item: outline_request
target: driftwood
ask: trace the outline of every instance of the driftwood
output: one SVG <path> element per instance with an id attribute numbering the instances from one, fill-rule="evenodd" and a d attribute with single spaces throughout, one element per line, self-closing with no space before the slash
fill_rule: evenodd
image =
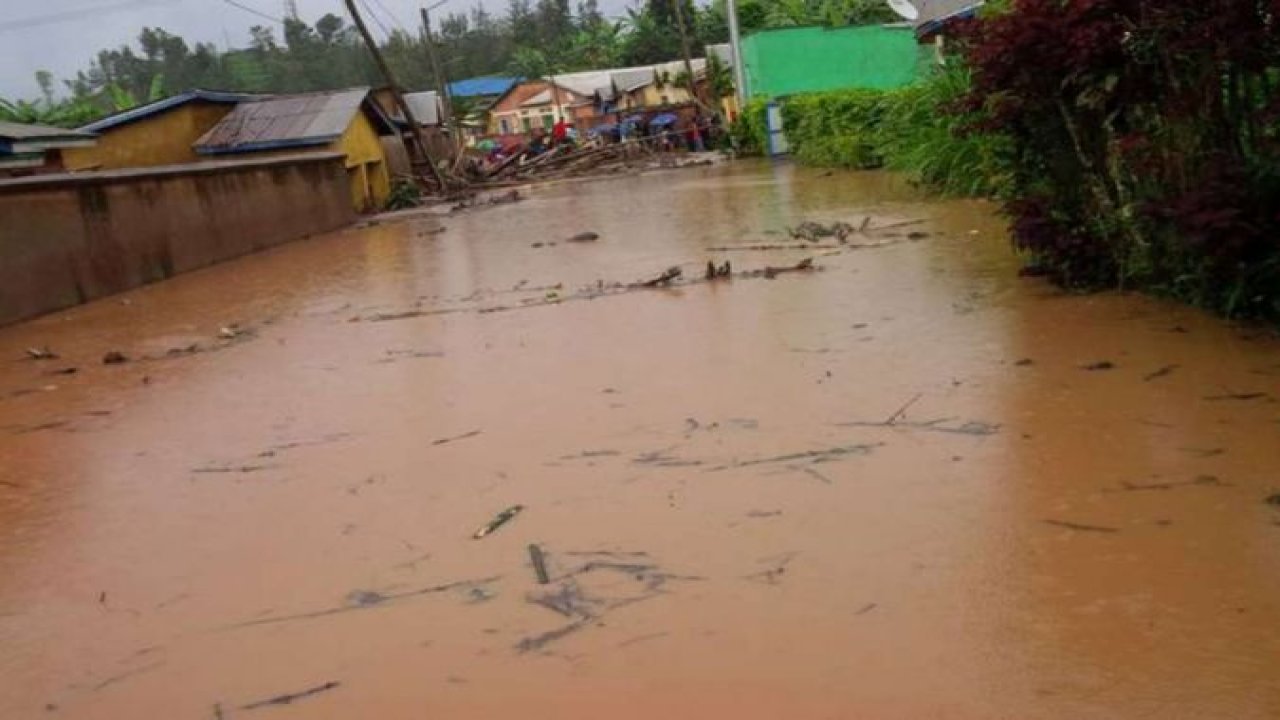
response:
<path id="1" fill-rule="evenodd" d="M 550 580 L 546 566 L 545 555 L 541 548 L 536 544 L 529 544 L 528 550 L 535 572 L 539 584 L 546 585 Z"/>
<path id="2" fill-rule="evenodd" d="M 231 625 L 224 629 L 237 629 L 311 619 L 364 610 L 387 605 L 395 601 L 417 597 L 436 594 L 469 587 L 474 589 L 498 581 L 499 575 L 473 580 L 458 581 L 395 593 L 381 593 L 374 591 L 357 590 L 348 594 L 345 604 L 341 606 L 290 615 L 264 617 Z"/>
<path id="3" fill-rule="evenodd" d="M 866 455 L 883 446 L 883 443 L 874 443 L 832 447 L 823 449 L 804 451 L 743 461 L 708 469 L 707 472 L 717 472 L 730 469 L 778 463 L 790 463 L 798 461 L 806 461 L 812 464 L 830 462 L 856 455 Z"/>
<path id="4" fill-rule="evenodd" d="M 1043 522 L 1051 525 L 1077 531 L 1105 533 L 1115 533 L 1119 532 L 1119 528 L 1083 524 L 1071 522 L 1048 519 Z"/>
<path id="5" fill-rule="evenodd" d="M 634 283 L 633 286 L 640 287 L 655 287 L 664 286 L 679 278 L 683 275 L 682 269 L 678 266 L 672 266 L 655 278 L 645 281 Z"/>
<path id="6" fill-rule="evenodd" d="M 523 510 L 523 505 L 515 505 L 505 509 L 496 516 L 490 521 L 476 530 L 472 537 L 478 540 L 488 536 L 511 520 Z"/>
<path id="7" fill-rule="evenodd" d="M 469 438 L 475 437 L 481 434 L 482 430 L 475 430 L 460 435 L 438 439 L 432 442 L 432 446 L 438 446 Z"/>
<path id="8" fill-rule="evenodd" d="M 252 710 L 264 707 L 290 704 L 298 700 L 304 699 L 339 687 L 340 683 L 336 681 L 330 681 L 318 686 L 294 693 L 283 694 L 264 700 L 251 703 L 241 706 L 240 710 Z"/>
<path id="9" fill-rule="evenodd" d="M 1179 365 L 1171 364 L 1162 367 L 1155 371 L 1144 376 L 1144 381 L 1149 382 L 1169 375 L 1180 367 Z"/>

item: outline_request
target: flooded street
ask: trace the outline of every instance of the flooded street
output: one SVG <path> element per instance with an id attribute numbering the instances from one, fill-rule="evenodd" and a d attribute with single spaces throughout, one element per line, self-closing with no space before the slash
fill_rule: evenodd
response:
<path id="1" fill-rule="evenodd" d="M 1073 296 L 1017 275 L 1000 220 L 989 203 L 927 200 L 895 177 L 743 164 L 537 188 L 520 204 L 377 225 L 296 243 L 0 331 L 0 718 L 484 718 L 555 719 L 1277 718 L 1280 705 L 1280 506 L 1266 502 L 1280 487 L 1280 341 L 1140 295 Z M 871 228 L 825 250 L 708 251 L 715 247 L 797 244 L 784 230 L 805 220 L 864 224 Z M 813 256 L 818 270 L 702 282 L 704 264 L 729 260 L 737 273 L 791 266 Z M 627 287 L 677 264 L 689 281 L 665 288 Z M 513 505 L 523 510 L 481 540 L 472 534 Z M 539 583 L 528 545 L 544 551 L 549 583 Z M 45 345 L 60 357 L 32 361 L 23 350 Z M 131 361 L 104 366 L 109 350 Z M 565 242 L 589 230 L 598 242 Z"/>

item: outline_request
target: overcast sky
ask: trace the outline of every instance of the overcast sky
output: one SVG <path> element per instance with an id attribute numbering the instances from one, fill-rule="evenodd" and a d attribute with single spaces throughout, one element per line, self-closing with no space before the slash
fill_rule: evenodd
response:
<path id="1" fill-rule="evenodd" d="M 285 0 L 0 0 L 4 13 L 0 13 L 0 98 L 35 98 L 39 93 L 33 76 L 38 69 L 50 70 L 59 79 L 73 76 L 77 70 L 86 68 L 99 50 L 130 43 L 136 45 L 136 37 L 143 26 L 159 27 L 184 37 L 191 44 L 198 41 L 241 47 L 247 43 L 248 28 L 256 24 L 273 24 L 268 19 L 232 5 L 237 4 L 277 19 L 284 14 Z M 418 0 L 364 0 L 389 28 L 394 24 L 388 13 L 404 23 L 413 24 L 422 3 Z M 301 18 L 311 23 L 329 11 L 346 18 L 342 0 L 295 0 Z M 478 0 L 448 0 L 439 12 L 467 10 Z M 600 4 L 606 14 L 619 13 L 627 0 L 603 0 Z M 494 11 L 504 8 L 507 0 L 483 0 L 484 5 Z M 371 22 L 375 34 L 381 33 Z"/>

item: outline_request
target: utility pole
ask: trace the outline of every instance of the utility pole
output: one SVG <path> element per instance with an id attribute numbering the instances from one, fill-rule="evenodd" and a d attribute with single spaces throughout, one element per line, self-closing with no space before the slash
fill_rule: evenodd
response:
<path id="1" fill-rule="evenodd" d="M 396 80 L 354 4 L 354 0 L 345 0 L 345 4 L 352 19 L 373 57 L 378 68 L 387 83 L 393 99 L 406 121 L 410 125 L 413 136 L 422 156 L 430 167 L 433 175 L 443 191 L 447 191 L 448 185 L 443 174 L 432 158 L 428 147 L 421 133 L 421 128 L 404 99 Z"/>
<path id="2" fill-rule="evenodd" d="M 457 148 L 462 148 L 461 128 L 453 112 L 452 101 L 449 91 L 446 77 L 439 62 L 436 51 L 433 33 L 431 28 L 429 12 L 443 5 L 448 0 L 441 0 L 429 8 L 425 7 L 420 9 L 426 46 L 444 116 Z"/>
<path id="3" fill-rule="evenodd" d="M 744 64 L 742 60 L 740 31 L 736 7 L 736 0 L 726 0 L 726 9 L 728 17 L 728 22 L 735 89 L 740 111 L 745 107 L 747 100 L 747 91 Z"/>

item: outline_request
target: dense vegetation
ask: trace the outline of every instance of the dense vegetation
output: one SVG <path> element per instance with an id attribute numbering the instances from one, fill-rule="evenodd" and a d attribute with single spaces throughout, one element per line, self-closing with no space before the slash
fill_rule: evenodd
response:
<path id="1" fill-rule="evenodd" d="M 1167 294 L 1232 315 L 1280 317 L 1280 25 L 1280 3 L 1256 0 L 1096 0 L 1064 3 L 1058 0 L 1015 0 L 1004 10 L 971 23 L 962 53 L 974 81 L 961 112 L 980 114 L 976 127 L 1005 136 L 1011 144 L 1010 189 L 1006 208 L 1013 221 L 1014 240 L 1059 281 L 1072 287 L 1135 286 Z"/>
<path id="2" fill-rule="evenodd" d="M 796 160 L 807 165 L 853 169 L 888 168 L 909 172 L 924 185 L 950 194 L 1002 196 L 1008 189 L 1011 146 L 1001 135 L 972 131 L 973 117 L 946 112 L 966 97 L 970 88 L 969 73 L 960 66 L 954 65 L 933 73 L 916 85 L 890 91 L 855 89 L 804 94 L 789 98 L 781 105 L 787 137 Z M 739 145 L 748 153 L 762 150 L 765 140 L 764 103 L 758 99 L 749 105 L 736 129 Z"/>
<path id="3" fill-rule="evenodd" d="M 947 192 L 1000 197 L 1011 219 L 1014 245 L 1028 254 L 1032 267 L 1073 289 L 1137 288 L 1181 299 L 1232 316 L 1280 319 L 1280 31 L 1280 3 L 1239 0 L 1206 3 L 1187 0 L 1015 0 L 998 4 L 962 29 L 958 53 L 945 68 L 917 86 L 892 92 L 841 91 L 788 98 L 783 105 L 787 134 L 797 159 L 812 164 L 859 168 L 885 166 L 912 172 L 924 183 Z M 737 130 L 747 147 L 764 142 L 763 106 L 756 102 Z"/>
<path id="4" fill-rule="evenodd" d="M 100 115 L 194 88 L 291 93 L 381 83 L 354 28 L 346 19 L 329 13 L 312 24 L 290 18 L 284 19 L 278 36 L 275 27 L 254 26 L 244 49 L 221 51 L 211 43 L 193 43 L 158 28 L 143 28 L 135 45 L 100 51 L 94 64 L 62 83 L 70 97 L 60 97 L 53 78 L 44 72 L 39 77 L 44 97 L 30 101 L 0 102 L 0 118 L 73 127 Z M 703 45 L 728 41 L 723 0 L 701 5 L 690 0 L 644 0 L 616 20 L 603 17 L 595 0 L 580 0 L 572 9 L 568 0 L 509 0 L 504 16 L 495 16 L 480 6 L 433 19 L 434 41 L 448 77 L 455 80 L 493 73 L 535 77 L 551 73 L 670 61 L 681 56 L 681 42 L 675 2 L 679 2 L 694 53 L 701 57 Z M 743 32 L 769 27 L 822 23 L 845 24 L 887 19 L 890 13 L 881 0 L 740 0 L 739 11 Z M 388 16 L 372 13 L 367 19 L 400 83 L 413 90 L 435 86 L 419 18 L 398 18 L 415 26 L 407 29 Z"/>

